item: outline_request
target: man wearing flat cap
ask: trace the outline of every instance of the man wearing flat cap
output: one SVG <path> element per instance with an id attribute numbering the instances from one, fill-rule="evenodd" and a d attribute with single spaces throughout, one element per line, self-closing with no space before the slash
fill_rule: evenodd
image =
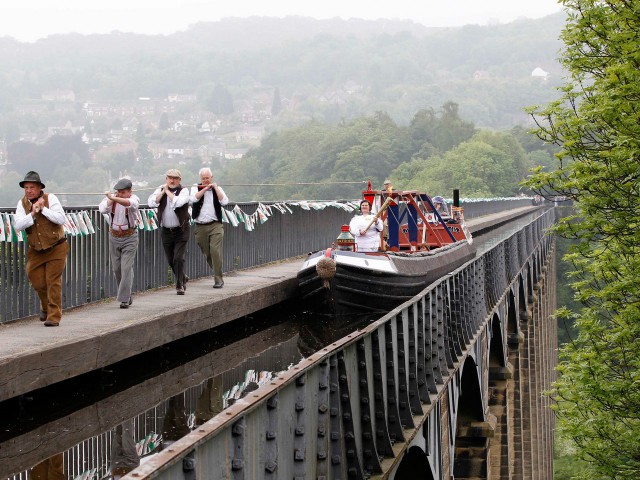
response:
<path id="1" fill-rule="evenodd" d="M 189 197 L 189 190 L 180 184 L 182 177 L 178 169 L 171 169 L 166 172 L 166 182 L 155 190 L 148 199 L 148 205 L 153 208 L 157 207 L 157 214 L 160 227 L 163 246 L 167 260 L 173 272 L 176 284 L 176 294 L 184 295 L 188 278 L 185 273 L 185 259 L 190 230 Z"/>
<path id="2" fill-rule="evenodd" d="M 134 263 L 139 241 L 137 222 L 137 218 L 140 200 L 132 191 L 132 183 L 130 179 L 122 178 L 114 186 L 115 194 L 108 190 L 99 206 L 100 213 L 108 215 L 109 221 L 109 250 L 111 265 L 117 282 L 117 300 L 120 304 L 120 308 L 128 308 L 132 303 L 132 290 L 134 271 Z"/>
<path id="3" fill-rule="evenodd" d="M 67 220 L 60 201 L 54 194 L 48 194 L 44 192 L 45 186 L 37 172 L 31 170 L 19 184 L 26 194 L 17 204 L 14 224 L 17 231 L 26 231 L 28 244 L 26 271 L 29 280 L 39 297 L 41 304 L 39 317 L 45 326 L 58 326 L 62 316 L 62 276 L 66 263 L 69 247 L 64 234 L 63 224 Z"/>

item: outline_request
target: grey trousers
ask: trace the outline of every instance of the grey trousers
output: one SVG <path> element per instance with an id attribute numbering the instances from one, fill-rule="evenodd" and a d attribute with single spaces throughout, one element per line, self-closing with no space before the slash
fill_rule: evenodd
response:
<path id="1" fill-rule="evenodd" d="M 111 443 L 111 454 L 110 459 L 111 467 L 111 471 L 114 477 L 118 475 L 123 476 L 140 465 L 140 460 L 137 454 L 134 424 L 132 419 L 129 419 L 116 427 L 112 434 Z"/>
<path id="2" fill-rule="evenodd" d="M 109 250 L 112 267 L 118 287 L 117 298 L 117 302 L 128 302 L 131 296 L 132 285 L 134 275 L 133 268 L 139 242 L 138 229 L 129 237 L 116 237 L 110 234 L 109 246 Z"/>

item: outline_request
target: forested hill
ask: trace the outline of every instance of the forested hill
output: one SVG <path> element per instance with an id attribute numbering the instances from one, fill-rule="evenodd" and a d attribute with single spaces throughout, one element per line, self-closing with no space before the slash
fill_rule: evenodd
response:
<path id="1" fill-rule="evenodd" d="M 18 184 L 28 170 L 39 170 L 52 192 L 87 192 L 87 184 L 95 187 L 86 198 L 75 196 L 73 202 L 98 202 L 94 192 L 105 192 L 119 176 L 129 175 L 141 184 L 156 185 L 165 170 L 177 166 L 187 172 L 185 181 L 192 182 L 202 165 L 211 165 L 222 184 L 313 182 L 372 179 L 378 185 L 388 175 L 400 186 L 417 186 L 441 193 L 458 187 L 466 196 L 509 195 L 519 192 L 519 182 L 533 165 L 550 165 L 552 152 L 525 134 L 532 121 L 523 108 L 556 99 L 563 75 L 558 60 L 564 13 L 535 20 L 519 20 L 508 24 L 430 29 L 408 21 L 316 20 L 302 17 L 233 19 L 195 25 L 181 33 L 153 36 L 119 33 L 100 35 L 57 35 L 30 44 L 0 37 L 0 205 L 11 205 L 20 194 Z M 335 198 L 359 194 L 325 187 L 256 189 L 229 190 L 235 199 Z"/>
<path id="2" fill-rule="evenodd" d="M 558 36 L 564 20 L 563 13 L 536 20 L 518 20 L 510 24 L 439 29 L 428 28 L 408 21 L 316 20 L 301 17 L 232 19 L 194 25 L 185 31 L 165 36 L 149 36 L 114 32 L 107 35 L 57 35 L 32 43 L 20 43 L 10 38 L 0 38 L 0 115 L 10 113 L 24 99 L 39 99 L 44 92 L 59 89 L 73 90 L 78 101 L 124 101 L 141 97 L 162 98 L 171 93 L 196 94 L 203 103 L 216 85 L 222 85 L 232 93 L 234 100 L 247 99 L 257 86 L 279 90 L 282 98 L 296 105 L 300 115 L 333 122 L 386 110 L 399 123 L 407 123 L 418 109 L 438 106 L 449 100 L 458 102 L 462 115 L 481 126 L 504 127 L 523 122 L 522 106 L 549 101 L 552 90 L 549 86 L 560 81 L 561 73 L 556 60 L 560 46 Z M 316 98 L 346 91 L 345 85 L 351 85 L 349 98 L 322 105 Z M 537 66 L 549 73 L 547 82 L 532 77 L 531 73 Z"/>

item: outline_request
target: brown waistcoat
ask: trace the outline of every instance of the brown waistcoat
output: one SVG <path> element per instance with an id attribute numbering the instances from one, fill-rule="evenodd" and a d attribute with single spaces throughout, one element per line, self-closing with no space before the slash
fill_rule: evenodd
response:
<path id="1" fill-rule="evenodd" d="M 51 221 L 40 212 L 35 215 L 33 225 L 25 229 L 29 246 L 38 251 L 46 250 L 57 244 L 60 240 L 64 238 L 64 231 L 63 226 L 55 223 Z M 22 203 L 24 210 L 28 215 L 31 210 L 31 204 L 25 195 L 22 199 Z M 48 194 L 43 194 L 45 207 L 49 207 L 48 198 Z"/>

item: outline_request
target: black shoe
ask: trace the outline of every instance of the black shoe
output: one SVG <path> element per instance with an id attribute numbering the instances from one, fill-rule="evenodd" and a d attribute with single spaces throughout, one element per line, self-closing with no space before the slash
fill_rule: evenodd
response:
<path id="1" fill-rule="evenodd" d="M 130 298 L 128 302 L 128 305 L 132 305 L 132 298 L 130 295 Z"/>
<path id="2" fill-rule="evenodd" d="M 59 322 L 55 322 L 50 320 L 46 320 L 44 323 L 45 326 L 50 327 L 55 327 L 59 326 Z"/>
<path id="3" fill-rule="evenodd" d="M 177 287 L 176 291 L 177 295 L 184 295 L 185 293 L 184 287 Z"/>
<path id="4" fill-rule="evenodd" d="M 127 309 L 129 307 L 130 303 L 131 302 L 121 302 L 120 304 L 120 308 L 123 309 Z"/>
<path id="5" fill-rule="evenodd" d="M 42 310 L 39 313 L 39 320 L 43 322 L 46 321 L 47 317 L 47 312 L 46 312 Z"/>
<path id="6" fill-rule="evenodd" d="M 213 286 L 213 288 L 222 288 L 224 284 L 224 281 L 216 281 Z"/>

